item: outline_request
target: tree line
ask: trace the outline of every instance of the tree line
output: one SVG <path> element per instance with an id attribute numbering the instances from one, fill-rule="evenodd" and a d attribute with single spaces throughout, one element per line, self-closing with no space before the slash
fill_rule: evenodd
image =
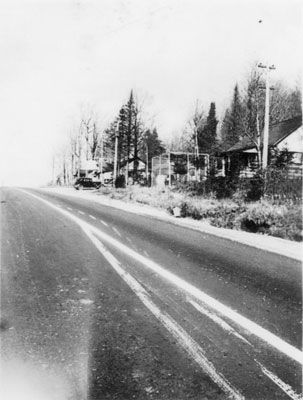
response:
<path id="1" fill-rule="evenodd" d="M 165 148 L 158 136 L 158 132 L 156 127 L 146 127 L 146 123 L 144 122 L 142 106 L 140 107 L 135 99 L 133 91 L 131 91 L 128 101 L 122 106 L 117 116 L 104 131 L 104 137 L 105 153 L 108 159 L 111 163 L 115 162 L 114 157 L 116 152 L 117 160 L 117 175 L 122 167 L 125 167 L 126 175 L 126 181 L 128 177 L 130 163 L 133 163 L 133 175 L 136 180 L 138 176 L 138 168 L 140 159 L 151 167 L 151 159 L 156 156 L 164 152 Z M 117 146 L 117 151 L 114 147 Z"/>
<path id="2" fill-rule="evenodd" d="M 148 164 L 150 171 L 151 167 L 151 161 L 153 157 L 165 152 L 165 147 L 159 137 L 157 129 L 152 123 L 148 124 L 144 115 L 143 105 L 139 105 L 132 89 L 126 103 L 122 105 L 118 113 L 106 127 L 101 128 L 102 122 L 96 112 L 92 108 L 82 112 L 79 123 L 71 129 L 69 143 L 60 154 L 57 154 L 54 162 L 57 173 L 53 177 L 53 182 L 59 175 L 60 183 L 64 184 L 71 183 L 73 179 L 80 176 L 80 167 L 90 161 L 95 161 L 98 165 L 102 164 L 103 172 L 109 171 L 113 171 L 115 160 L 115 151 L 117 156 L 116 164 L 117 166 L 117 175 L 119 175 L 121 167 L 125 168 L 127 176 L 130 164 L 133 163 L 133 175 L 136 180 L 138 177 L 138 168 L 140 160 Z"/>
<path id="3" fill-rule="evenodd" d="M 82 160 L 94 160 L 98 162 L 102 159 L 103 167 L 113 171 L 115 160 L 115 150 L 117 155 L 116 165 L 118 174 L 123 166 L 127 180 L 129 169 L 129 164 L 133 163 L 133 177 L 137 178 L 139 161 L 141 160 L 147 163 L 150 171 L 152 158 L 165 152 L 166 148 L 170 151 L 179 151 L 201 153 L 205 153 L 216 156 L 227 150 L 240 140 L 248 138 L 254 143 L 261 163 L 261 135 L 264 125 L 265 102 L 264 77 L 259 68 L 253 67 L 245 83 L 241 86 L 235 82 L 231 99 L 220 122 L 217 115 L 215 102 L 211 101 L 207 112 L 200 106 L 198 100 L 192 116 L 188 120 L 180 136 L 175 136 L 172 141 L 165 146 L 160 139 L 156 127 L 147 123 L 144 114 L 143 104 L 140 105 L 132 89 L 125 104 L 121 106 L 119 112 L 105 128 L 101 129 L 97 114 L 91 110 L 83 114 L 77 127 L 71 131 L 69 148 L 62 153 L 59 161 L 62 180 L 66 184 L 79 174 L 79 167 Z M 301 89 L 298 84 L 295 89 L 290 89 L 282 82 L 275 82 L 270 99 L 270 123 L 276 123 L 300 115 L 302 111 Z"/>
<path id="4" fill-rule="evenodd" d="M 244 138 L 249 138 L 254 144 L 257 150 L 259 157 L 259 164 L 261 161 L 261 133 L 264 127 L 265 101 L 265 81 L 262 72 L 259 71 L 257 67 L 254 67 L 251 72 L 246 82 L 242 87 L 237 83 L 235 83 L 232 96 L 229 104 L 224 113 L 219 129 L 216 129 L 219 125 L 216 113 L 216 106 L 212 101 L 207 115 L 197 102 L 196 109 L 192 116 L 189 120 L 180 137 L 175 138 L 170 144 L 170 148 L 174 150 L 192 151 L 198 146 L 200 152 L 204 152 L 213 155 L 219 155 Z M 271 124 L 292 118 L 302 114 L 302 107 L 301 90 L 298 84 L 295 89 L 290 89 L 281 82 L 276 82 L 271 89 L 269 120 Z"/>

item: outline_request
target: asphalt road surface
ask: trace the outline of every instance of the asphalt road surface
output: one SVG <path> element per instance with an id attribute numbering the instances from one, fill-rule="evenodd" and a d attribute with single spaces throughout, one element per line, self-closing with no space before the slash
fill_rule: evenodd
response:
<path id="1" fill-rule="evenodd" d="M 34 400 L 135 399 L 275 399 L 302 399 L 302 266 L 298 261 L 156 219 L 138 215 L 85 200 L 44 191 L 3 188 L 1 194 L 1 398 L 5 400 L 29 399 Z"/>

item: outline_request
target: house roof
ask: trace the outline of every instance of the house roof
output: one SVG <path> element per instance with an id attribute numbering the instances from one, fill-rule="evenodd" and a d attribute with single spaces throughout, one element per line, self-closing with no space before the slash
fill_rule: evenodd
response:
<path id="1" fill-rule="evenodd" d="M 102 173 L 105 173 L 113 171 L 114 167 L 113 169 L 113 163 L 110 163 L 105 161 L 102 166 Z"/>
<path id="2" fill-rule="evenodd" d="M 269 147 L 275 146 L 279 144 L 283 140 L 302 126 L 302 115 L 280 122 L 273 124 L 269 126 L 269 139 L 268 143 Z M 255 147 L 255 145 L 251 139 L 245 136 L 243 139 L 234 145 L 225 152 L 227 153 L 231 152 L 244 151 Z M 262 134 L 261 141 L 262 143 L 263 132 Z"/>
<path id="3" fill-rule="evenodd" d="M 137 162 L 146 164 L 145 161 L 144 162 L 141 158 L 137 157 L 132 157 L 134 158 L 130 158 L 127 162 L 127 160 L 125 160 L 120 163 L 120 167 L 124 167 L 128 164 L 130 164 L 134 162 L 135 161 L 139 161 Z"/>

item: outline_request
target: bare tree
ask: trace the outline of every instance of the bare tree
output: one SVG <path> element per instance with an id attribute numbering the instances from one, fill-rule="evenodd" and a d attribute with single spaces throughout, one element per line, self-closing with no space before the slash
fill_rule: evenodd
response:
<path id="1" fill-rule="evenodd" d="M 258 156 L 258 164 L 260 167 L 262 160 L 261 150 L 262 146 L 261 139 L 261 133 L 264 128 L 265 100 L 265 85 L 263 77 L 259 70 L 255 66 L 252 70 L 243 93 L 242 94 L 242 110 L 241 114 L 243 122 L 243 136 L 249 138 L 256 148 Z M 270 110 L 269 115 L 271 124 L 277 123 L 287 119 L 293 118 L 301 113 L 301 93 L 299 88 L 292 90 L 287 87 L 281 82 L 276 82 L 271 87 Z"/>
<path id="2" fill-rule="evenodd" d="M 265 101 L 263 88 L 264 84 L 261 73 L 256 69 L 258 68 L 253 68 L 247 83 L 243 97 L 242 104 L 242 110 L 241 114 L 243 122 L 242 126 L 244 130 L 243 135 L 249 138 L 256 148 L 258 157 L 258 165 L 261 165 L 261 133 L 263 129 L 264 125 L 264 107 Z"/>

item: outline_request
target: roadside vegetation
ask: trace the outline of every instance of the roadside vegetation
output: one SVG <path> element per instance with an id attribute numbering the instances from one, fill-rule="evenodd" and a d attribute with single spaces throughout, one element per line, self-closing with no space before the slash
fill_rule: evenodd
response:
<path id="1" fill-rule="evenodd" d="M 181 218 L 190 218 L 204 222 L 217 227 L 247 231 L 260 234 L 269 235 L 295 241 L 302 241 L 302 179 L 292 180 L 290 186 L 288 178 L 281 173 L 279 182 L 276 176 L 272 178 L 268 177 L 265 185 L 261 176 L 250 180 L 240 180 L 236 183 L 229 182 L 223 178 L 215 178 L 211 186 L 209 182 L 187 185 L 178 185 L 171 188 L 167 187 L 142 187 L 138 185 L 134 185 L 123 188 L 102 187 L 98 193 L 114 199 L 150 206 L 165 210 L 174 216 L 174 209 L 178 209 Z"/>

